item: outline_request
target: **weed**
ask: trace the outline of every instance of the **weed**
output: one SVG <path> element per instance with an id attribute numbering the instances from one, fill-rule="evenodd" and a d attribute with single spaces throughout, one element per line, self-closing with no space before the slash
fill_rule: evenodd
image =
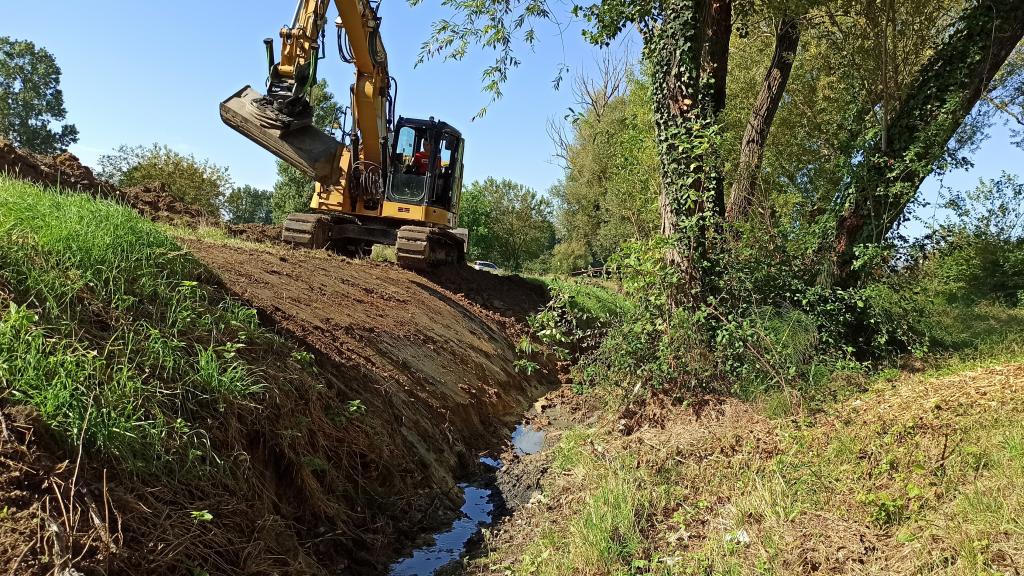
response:
<path id="1" fill-rule="evenodd" d="M 371 256 L 371 260 L 380 262 L 397 263 L 396 247 L 392 246 L 377 244 L 372 246 Z"/>
<path id="2" fill-rule="evenodd" d="M 211 522 L 215 517 L 206 510 L 202 510 L 200 511 L 191 511 L 190 516 L 194 521 L 199 522 Z"/>
<path id="3" fill-rule="evenodd" d="M 367 407 L 361 402 L 363 401 L 357 399 L 346 402 L 346 408 L 348 413 L 353 416 L 357 416 L 365 414 L 367 411 Z"/>

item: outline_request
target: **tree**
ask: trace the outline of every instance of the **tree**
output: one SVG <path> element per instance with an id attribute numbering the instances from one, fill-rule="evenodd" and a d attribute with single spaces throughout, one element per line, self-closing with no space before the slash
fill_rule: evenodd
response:
<path id="1" fill-rule="evenodd" d="M 66 120 L 66 110 L 60 85 L 61 71 L 52 54 L 43 48 L 36 47 L 32 42 L 0 37 L 0 136 L 9 139 L 15 146 L 40 154 L 53 154 L 64 151 L 70 145 L 78 141 L 78 129 L 72 124 L 53 125 Z"/>
<path id="2" fill-rule="evenodd" d="M 844 286 L 857 282 L 857 248 L 883 241 L 903 217 L 907 207 L 914 199 L 921 184 L 945 155 L 949 142 L 986 91 L 988 86 L 1024 36 L 1024 0 L 975 0 L 961 13 L 956 25 L 920 70 L 912 87 L 876 139 L 870 142 L 859 165 L 860 170 L 842 203 L 843 210 L 837 222 L 834 249 L 836 280 Z"/>
<path id="3" fill-rule="evenodd" d="M 224 199 L 233 186 L 227 168 L 213 164 L 207 160 L 198 160 L 192 155 L 183 155 L 164 145 L 154 144 L 150 146 L 121 146 L 112 153 L 99 158 L 99 176 L 123 188 L 156 183 L 164 183 L 172 195 L 187 203 L 200 208 L 210 214 L 220 214 Z"/>
<path id="4" fill-rule="evenodd" d="M 244 224 L 248 223 L 269 224 L 273 222 L 272 207 L 272 192 L 247 185 L 233 188 L 224 201 L 224 206 L 230 224 Z"/>
<path id="5" fill-rule="evenodd" d="M 495 216 L 494 208 L 489 195 L 485 193 L 485 188 L 475 183 L 468 186 L 463 190 L 460 202 L 459 219 L 459 226 L 467 229 L 469 234 L 468 246 L 469 250 L 467 256 L 469 260 L 491 260 L 494 255 L 494 248 L 495 234 L 491 227 L 491 221 Z"/>
<path id="6" fill-rule="evenodd" d="M 506 179 L 500 180 L 489 178 L 481 182 L 472 182 L 463 192 L 463 205 L 469 207 L 469 213 L 462 212 L 462 224 L 470 230 L 470 253 L 481 259 L 489 260 L 512 271 L 522 271 L 525 266 L 545 254 L 554 245 L 554 227 L 551 221 L 551 205 L 549 200 L 530 188 Z"/>
<path id="7" fill-rule="evenodd" d="M 937 280 L 936 291 L 953 301 L 993 300 L 1014 306 L 1024 304 L 1024 183 L 1016 176 L 1004 172 L 999 179 L 981 181 L 975 189 L 954 194 L 945 199 L 944 206 L 952 215 L 933 230 L 930 237 L 934 243 L 926 253 L 923 267 L 925 274 Z"/>
<path id="8" fill-rule="evenodd" d="M 779 22 L 777 27 L 774 54 L 760 92 L 756 100 L 741 143 L 739 163 L 731 190 L 726 214 L 731 221 L 744 220 L 748 215 L 755 202 L 755 179 L 760 172 L 769 135 L 789 79 L 797 53 L 800 39 L 800 21 L 786 14 Z M 767 202 L 761 201 L 761 209 L 766 208 Z"/>
<path id="9" fill-rule="evenodd" d="M 650 83 L 632 70 L 619 72 L 604 68 L 597 80 L 576 80 L 575 85 L 590 88 L 578 91 L 577 104 L 580 108 L 561 140 L 560 152 L 566 169 L 564 181 L 552 188 L 549 194 L 555 202 L 555 213 L 561 247 L 553 260 L 563 271 L 574 270 L 593 264 L 602 264 L 626 242 L 649 239 L 659 231 L 658 201 L 660 188 L 658 152 L 655 145 Z M 624 79 L 616 83 L 608 77 Z"/>
<path id="10" fill-rule="evenodd" d="M 311 199 L 314 193 L 314 184 L 312 180 L 280 159 L 277 163 L 277 180 L 274 186 L 272 197 L 272 216 L 274 222 L 280 223 L 291 213 L 308 211 Z M 325 132 L 333 132 L 336 123 L 340 120 L 343 109 L 330 91 L 326 80 L 321 79 L 311 91 L 311 102 L 314 107 L 314 126 Z"/>

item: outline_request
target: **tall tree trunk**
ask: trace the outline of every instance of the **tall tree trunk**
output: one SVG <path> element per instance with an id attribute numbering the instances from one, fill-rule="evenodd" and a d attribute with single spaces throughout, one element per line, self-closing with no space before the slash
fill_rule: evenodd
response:
<path id="1" fill-rule="evenodd" d="M 714 126 L 716 117 L 724 107 L 729 43 L 732 25 L 731 0 L 663 0 L 661 19 L 645 36 L 645 56 L 653 68 L 653 94 L 656 135 L 661 163 L 662 187 L 660 198 L 662 234 L 679 237 L 679 242 L 666 256 L 669 263 L 680 270 L 684 284 L 678 296 L 679 304 L 692 303 L 702 291 L 702 271 L 706 269 L 710 237 L 724 210 L 721 171 L 714 153 Z"/>
<path id="2" fill-rule="evenodd" d="M 774 54 L 759 94 L 756 100 L 742 140 L 740 159 L 736 177 L 731 189 L 727 213 L 728 221 L 734 222 L 746 219 L 754 205 L 756 180 L 760 171 L 769 134 L 790 77 L 800 40 L 801 31 L 798 21 L 793 18 L 784 18 L 777 29 Z"/>
<path id="3" fill-rule="evenodd" d="M 851 286 L 859 280 L 854 267 L 856 246 L 883 241 L 901 219 L 908 204 L 914 199 L 921 184 L 944 154 L 949 141 L 976 104 L 990 82 L 1024 35 L 1024 0 L 973 0 L 960 16 L 953 30 L 923 66 L 915 83 L 891 118 L 885 133 L 885 149 L 880 143 L 866 153 L 861 175 L 852 185 L 837 223 L 833 253 L 834 280 L 838 285 Z"/>

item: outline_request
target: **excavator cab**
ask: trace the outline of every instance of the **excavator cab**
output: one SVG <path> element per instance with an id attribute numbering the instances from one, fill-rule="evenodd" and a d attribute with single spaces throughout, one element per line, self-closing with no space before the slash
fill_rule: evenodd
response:
<path id="1" fill-rule="evenodd" d="M 456 215 L 462 182 L 464 140 L 458 130 L 447 124 L 433 119 L 425 120 L 400 118 L 396 123 L 392 141 L 390 179 L 387 195 L 387 201 L 438 208 Z"/>

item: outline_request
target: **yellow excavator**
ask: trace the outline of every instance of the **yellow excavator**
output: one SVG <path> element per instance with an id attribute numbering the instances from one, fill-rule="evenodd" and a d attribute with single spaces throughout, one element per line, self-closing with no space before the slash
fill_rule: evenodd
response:
<path id="1" fill-rule="evenodd" d="M 457 228 L 465 142 L 458 129 L 435 119 L 394 118 L 397 83 L 389 74 L 387 56 L 380 34 L 379 4 L 364 0 L 334 0 L 338 13 L 336 21 L 339 56 L 356 67 L 356 79 L 351 88 L 351 120 L 338 118 L 333 127 L 342 131 L 340 140 L 314 126 L 312 97 L 319 62 L 326 57 L 326 26 L 330 0 L 299 0 L 291 26 L 282 27 L 279 59 L 272 38 L 264 39 L 269 71 L 266 95 L 247 86 L 220 104 L 222 121 L 315 181 L 310 213 L 290 214 L 284 222 L 282 240 L 292 244 L 315 249 L 328 248 L 365 254 L 376 244 L 395 245 L 398 262 L 402 267 L 420 269 L 465 261 L 467 232 Z"/>

